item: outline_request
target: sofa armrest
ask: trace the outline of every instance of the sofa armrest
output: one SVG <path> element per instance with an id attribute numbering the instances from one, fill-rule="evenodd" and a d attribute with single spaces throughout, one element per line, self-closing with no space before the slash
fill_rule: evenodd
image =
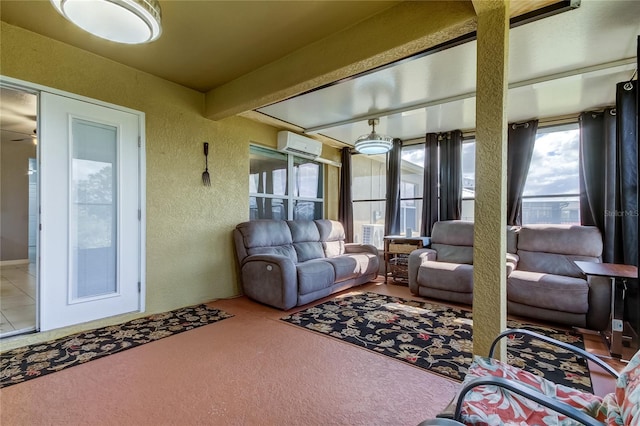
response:
<path id="1" fill-rule="evenodd" d="M 353 243 L 347 243 L 344 245 L 345 249 L 345 253 L 370 253 L 378 256 L 378 249 L 374 246 L 369 244 Z"/>
<path id="2" fill-rule="evenodd" d="M 517 267 L 519 260 L 519 256 L 515 254 L 507 252 L 506 256 L 507 278 L 515 269 L 516 271 Z"/>
<path id="3" fill-rule="evenodd" d="M 298 291 L 296 266 L 290 258 L 284 255 L 260 254 L 246 257 L 241 264 L 242 284 L 244 294 L 257 301 L 280 309 L 287 310 L 297 305 Z"/>
<path id="4" fill-rule="evenodd" d="M 417 277 L 419 268 L 423 262 L 428 261 L 435 261 L 437 257 L 437 253 L 436 250 L 425 248 L 413 250 L 410 254 L 408 260 L 408 275 L 409 285 L 410 291 L 414 294 L 418 294 L 418 290 Z"/>

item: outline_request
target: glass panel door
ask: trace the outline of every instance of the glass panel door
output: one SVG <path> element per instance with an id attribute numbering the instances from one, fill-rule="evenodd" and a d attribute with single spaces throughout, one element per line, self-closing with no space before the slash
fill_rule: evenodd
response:
<path id="1" fill-rule="evenodd" d="M 41 197 L 40 330 L 44 331 L 143 309 L 142 253 L 141 156 L 139 137 L 143 119 L 141 114 L 42 92 L 41 97 Z"/>

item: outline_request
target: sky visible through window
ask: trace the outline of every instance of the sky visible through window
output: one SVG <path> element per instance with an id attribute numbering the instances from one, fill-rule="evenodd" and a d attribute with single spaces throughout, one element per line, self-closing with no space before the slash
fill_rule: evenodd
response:
<path id="1" fill-rule="evenodd" d="M 539 131 L 536 140 L 523 195 L 528 196 L 541 196 L 570 194 L 574 195 L 579 194 L 579 130 L 576 126 L 557 128 L 553 130 Z M 475 152 L 476 144 L 474 140 L 462 144 L 463 197 L 472 196 L 475 188 Z"/>
<path id="2" fill-rule="evenodd" d="M 537 136 L 523 196 L 555 195 L 566 194 L 579 194 L 579 129 L 574 129 L 544 133 Z"/>

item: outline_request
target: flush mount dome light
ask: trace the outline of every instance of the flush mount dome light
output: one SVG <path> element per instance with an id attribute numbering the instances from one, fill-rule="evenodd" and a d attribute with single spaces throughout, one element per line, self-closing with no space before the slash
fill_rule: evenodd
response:
<path id="1" fill-rule="evenodd" d="M 111 41 L 128 44 L 139 44 L 153 41 L 161 35 L 161 9 L 157 0 L 51 0 L 51 2 L 61 15 L 79 27 L 92 34 Z"/>
<path id="2" fill-rule="evenodd" d="M 392 148 L 393 142 L 393 138 L 386 136 L 377 134 L 375 131 L 375 126 L 380 123 L 378 118 L 368 120 L 368 124 L 372 127 L 372 132 L 369 134 L 361 136 L 355 141 L 355 148 L 358 152 L 369 155 L 376 154 L 382 154 L 387 152 Z"/>

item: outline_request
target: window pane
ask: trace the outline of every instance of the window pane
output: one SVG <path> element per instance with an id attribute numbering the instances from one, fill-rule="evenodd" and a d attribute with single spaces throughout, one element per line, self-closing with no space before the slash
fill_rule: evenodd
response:
<path id="1" fill-rule="evenodd" d="M 524 190 L 523 196 L 538 196 L 567 194 L 576 195 L 580 193 L 579 182 L 579 130 L 577 124 L 572 125 L 539 130 L 536 139 L 532 158 Z"/>
<path id="2" fill-rule="evenodd" d="M 323 215 L 323 203 L 310 201 L 295 200 L 293 203 L 294 208 L 293 215 L 293 220 L 309 220 L 322 219 Z"/>
<path id="3" fill-rule="evenodd" d="M 377 201 L 375 202 L 353 202 L 353 218 L 354 242 L 358 242 L 362 243 L 375 245 L 378 249 L 383 249 L 384 225 L 385 201 Z"/>
<path id="4" fill-rule="evenodd" d="M 472 221 L 474 221 L 474 199 L 463 199 L 462 201 L 461 212 L 461 220 Z"/>
<path id="5" fill-rule="evenodd" d="M 579 196 L 572 196 L 574 197 L 531 198 L 523 200 L 522 213 L 522 221 L 523 225 L 540 223 L 549 224 L 573 224 L 580 225 L 579 208 Z"/>
<path id="6" fill-rule="evenodd" d="M 421 236 L 420 235 L 422 212 L 422 200 L 401 200 L 401 223 L 400 234 L 409 237 Z"/>
<path id="7" fill-rule="evenodd" d="M 287 195 L 287 155 L 274 151 L 266 150 L 254 147 L 250 148 L 250 194 L 269 194 L 282 196 Z"/>
<path id="8" fill-rule="evenodd" d="M 402 148 L 401 176 L 401 183 L 400 194 L 401 198 L 400 209 L 400 234 L 410 237 L 420 235 L 422 201 L 424 176 L 424 144 L 406 146 Z"/>
<path id="9" fill-rule="evenodd" d="M 380 155 L 352 155 L 352 198 L 354 201 L 361 200 L 384 200 L 386 196 L 386 154 Z"/>
<path id="10" fill-rule="evenodd" d="M 462 145 L 461 161 L 462 163 L 462 198 L 465 199 L 469 198 L 471 199 L 475 197 L 475 152 L 476 144 L 475 139 L 471 141 L 465 141 Z M 471 201 L 471 216 L 473 219 L 473 204 Z M 465 204 L 463 200 L 463 216 L 465 216 Z M 469 203 L 467 203 L 467 210 L 469 209 Z M 467 216 L 470 214 L 467 211 Z"/>
<path id="11" fill-rule="evenodd" d="M 320 164 L 310 160 L 297 157 L 294 157 L 294 188 L 293 193 L 295 197 L 316 198 L 322 198 L 323 189 L 322 184 L 323 180 L 322 175 L 322 168 Z"/>
<path id="12" fill-rule="evenodd" d="M 250 197 L 250 220 L 263 219 L 268 219 L 287 220 L 287 200 L 283 199 L 273 198 Z"/>
<path id="13" fill-rule="evenodd" d="M 117 251 L 117 167 L 117 128 L 74 118 L 72 124 L 73 141 L 71 165 L 71 188 L 72 192 L 70 229 L 71 243 L 71 275 L 73 299 L 109 294 L 117 291 L 116 261 Z"/>

